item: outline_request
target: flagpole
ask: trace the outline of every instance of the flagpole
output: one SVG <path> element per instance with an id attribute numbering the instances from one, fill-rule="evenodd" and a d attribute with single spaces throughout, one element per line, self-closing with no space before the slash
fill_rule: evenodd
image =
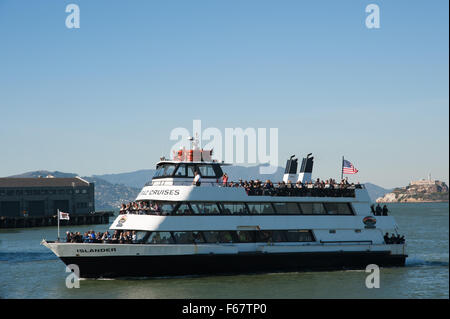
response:
<path id="1" fill-rule="evenodd" d="M 57 217 L 58 235 L 57 239 L 58 237 L 58 243 L 60 240 L 60 221 L 59 223 L 60 217 L 60 212 L 58 208 L 57 210 Z"/>
<path id="2" fill-rule="evenodd" d="M 341 172 L 341 182 L 343 179 L 343 170 L 344 156 L 342 156 Z"/>

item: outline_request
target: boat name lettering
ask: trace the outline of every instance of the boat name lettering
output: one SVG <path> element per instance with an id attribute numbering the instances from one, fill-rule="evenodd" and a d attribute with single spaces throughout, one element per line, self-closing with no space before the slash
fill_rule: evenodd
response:
<path id="1" fill-rule="evenodd" d="M 107 252 L 116 252 L 116 248 L 106 248 L 94 249 L 90 248 L 92 249 L 77 249 L 77 253 L 90 253 Z"/>
<path id="2" fill-rule="evenodd" d="M 161 189 L 163 190 L 143 190 L 140 195 L 179 195 L 180 193 L 181 192 L 177 189 L 173 190 L 165 189 Z"/>

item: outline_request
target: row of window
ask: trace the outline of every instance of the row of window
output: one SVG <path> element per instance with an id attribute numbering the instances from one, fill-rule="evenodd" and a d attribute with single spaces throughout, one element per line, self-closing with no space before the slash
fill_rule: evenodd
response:
<path id="1" fill-rule="evenodd" d="M 184 244 L 219 243 L 245 243 L 268 242 L 314 242 L 315 240 L 314 236 L 311 230 L 265 230 L 261 231 L 195 231 L 173 232 L 161 232 L 157 231 L 153 232 L 139 232 L 137 238 L 137 243 L 160 244 Z"/>
<path id="2" fill-rule="evenodd" d="M 175 204 L 166 202 L 164 203 L 157 203 L 159 212 L 171 215 L 188 215 L 197 214 L 202 215 L 206 214 L 213 215 L 245 215 L 249 214 L 254 215 L 262 214 L 301 215 L 354 215 L 350 203 L 300 203 L 296 202 L 264 203 L 230 203 L 186 202 Z"/>
<path id="3" fill-rule="evenodd" d="M 32 195 L 39 195 L 56 194 L 60 195 L 69 194 L 87 194 L 88 190 L 86 189 L 28 189 L 24 190 L 20 189 L 15 189 L 17 190 L 11 189 L 6 190 L 2 189 L 4 190 L 0 190 L 0 196 L 11 196 Z"/>
<path id="4" fill-rule="evenodd" d="M 194 172 L 198 171 L 202 177 L 218 177 L 222 176 L 222 171 L 219 165 L 213 165 L 191 164 L 177 164 L 179 165 L 171 164 L 167 164 L 158 166 L 153 178 L 170 177 L 194 177 Z"/>

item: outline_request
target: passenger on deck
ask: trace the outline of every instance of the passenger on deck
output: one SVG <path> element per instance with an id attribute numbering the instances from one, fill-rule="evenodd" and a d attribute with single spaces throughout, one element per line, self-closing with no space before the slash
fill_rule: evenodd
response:
<path id="1" fill-rule="evenodd" d="M 200 174 L 197 171 L 193 174 L 195 175 L 194 178 L 193 185 L 198 186 L 202 185 L 201 184 L 201 178 Z"/>
<path id="2" fill-rule="evenodd" d="M 384 236 L 385 243 L 388 244 L 404 244 L 405 242 L 404 234 L 403 236 L 401 236 L 398 234 L 392 234 L 391 238 L 387 232 Z"/>
<path id="3" fill-rule="evenodd" d="M 228 176 L 225 172 L 222 177 L 222 182 L 224 187 L 226 187 L 228 184 Z"/>
<path id="4" fill-rule="evenodd" d="M 287 195 L 287 187 L 285 182 L 283 181 L 278 183 L 278 188 L 279 189 L 275 190 L 274 195 L 279 195 L 283 196 Z"/>
<path id="5" fill-rule="evenodd" d="M 119 241 L 120 235 L 118 230 L 115 230 L 111 238 L 112 243 L 117 243 Z"/>
<path id="6" fill-rule="evenodd" d="M 93 243 L 95 240 L 95 234 L 93 230 L 91 230 L 87 233 L 89 233 L 89 243 Z"/>
<path id="7" fill-rule="evenodd" d="M 388 216 L 388 209 L 386 205 L 384 205 L 382 209 L 382 215 L 384 216 Z"/>
<path id="8" fill-rule="evenodd" d="M 390 243 L 390 240 L 389 235 L 386 231 L 386 234 L 384 236 L 384 240 L 386 244 Z"/>
<path id="9" fill-rule="evenodd" d="M 266 181 L 263 187 L 264 191 L 263 189 L 263 195 L 271 195 L 272 193 L 273 185 L 271 181 L 270 180 L 266 180 Z"/>
<path id="10" fill-rule="evenodd" d="M 376 214 L 377 216 L 381 216 L 382 214 L 382 209 L 378 203 L 376 207 L 375 211 L 376 209 Z"/>
<path id="11" fill-rule="evenodd" d="M 314 184 L 314 187 L 318 188 L 320 185 L 320 180 L 321 179 L 317 178 Z"/>
<path id="12" fill-rule="evenodd" d="M 107 230 L 102 236 L 101 240 L 102 240 L 103 243 L 106 243 L 111 241 L 111 236 Z"/>

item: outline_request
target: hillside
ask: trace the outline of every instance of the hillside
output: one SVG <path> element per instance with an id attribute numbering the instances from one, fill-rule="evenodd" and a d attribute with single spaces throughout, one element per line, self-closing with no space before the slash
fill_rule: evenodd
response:
<path id="1" fill-rule="evenodd" d="M 141 188 L 149 181 L 150 181 L 156 170 L 154 169 L 145 169 L 141 170 L 131 172 L 113 174 L 95 175 L 91 176 L 94 178 L 99 178 L 108 182 L 112 184 L 122 184 L 129 187 L 137 188 Z"/>
<path id="2" fill-rule="evenodd" d="M 68 173 L 56 171 L 50 172 L 52 171 L 43 170 L 39 170 L 41 171 L 32 171 L 17 175 L 9 176 L 7 177 L 18 178 L 30 178 L 45 177 L 49 175 L 50 175 L 57 178 L 70 178 L 78 176 L 77 174 L 72 173 Z"/>
<path id="3" fill-rule="evenodd" d="M 100 178 L 96 177 L 82 177 L 87 181 L 95 183 L 95 203 L 97 211 L 106 210 L 118 210 L 118 209 L 122 203 L 127 203 L 135 200 L 141 189 L 127 186 L 120 184 L 113 184 Z"/>

